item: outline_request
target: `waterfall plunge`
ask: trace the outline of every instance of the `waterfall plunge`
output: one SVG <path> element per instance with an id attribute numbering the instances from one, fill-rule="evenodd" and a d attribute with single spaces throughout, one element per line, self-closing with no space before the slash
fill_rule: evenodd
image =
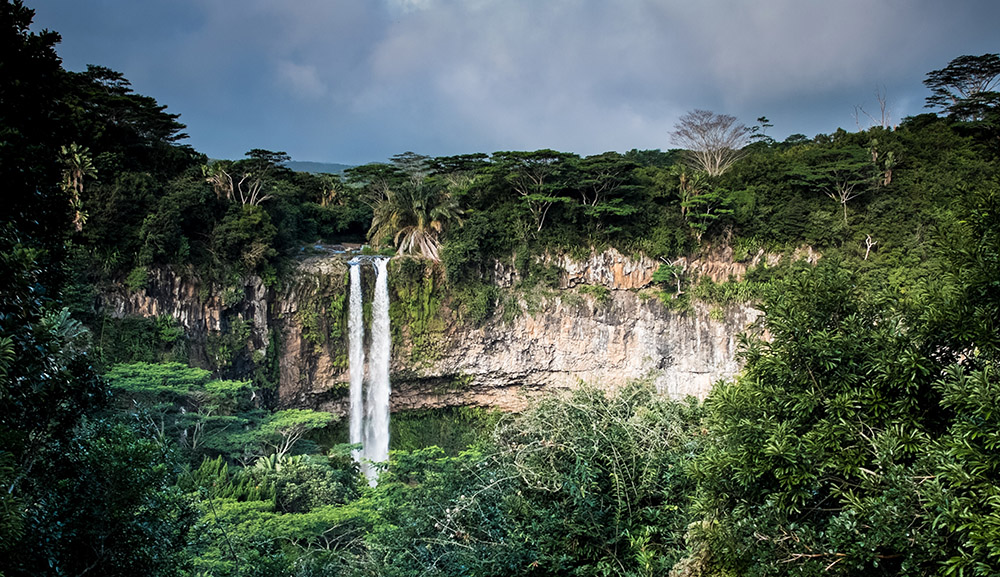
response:
<path id="1" fill-rule="evenodd" d="M 387 281 L 387 269 L 388 259 L 376 259 L 374 263 L 377 275 L 373 303 L 372 326 L 366 411 L 368 419 L 364 445 L 366 457 L 370 462 L 385 462 L 388 458 L 389 434 L 389 405 L 390 393 L 389 372 L 391 336 L 390 331 L 389 303 Z M 369 482 L 374 486 L 377 475 L 369 474 Z"/>
<path id="2" fill-rule="evenodd" d="M 388 457 L 389 437 L 389 402 L 390 394 L 389 371 L 391 341 L 387 276 L 388 258 L 372 259 L 376 273 L 376 279 L 372 312 L 371 342 L 368 358 L 368 379 L 364 382 L 367 395 L 363 394 L 362 385 L 364 374 L 364 331 L 362 313 L 362 295 L 360 277 L 360 259 L 350 262 L 351 270 L 349 331 L 350 391 L 350 443 L 362 443 L 362 450 L 353 454 L 356 461 L 360 461 L 362 468 L 372 487 L 377 483 L 377 470 L 371 464 L 387 461 Z"/>
<path id="3" fill-rule="evenodd" d="M 349 331 L 350 410 L 349 433 L 349 443 L 354 444 L 360 444 L 364 443 L 363 434 L 363 421 L 364 417 L 363 396 L 364 364 L 365 360 L 364 345 L 364 330 L 360 262 L 353 260 L 350 264 L 350 283 L 348 327 Z M 361 461 L 361 450 L 355 450 L 351 452 L 355 461 Z"/>

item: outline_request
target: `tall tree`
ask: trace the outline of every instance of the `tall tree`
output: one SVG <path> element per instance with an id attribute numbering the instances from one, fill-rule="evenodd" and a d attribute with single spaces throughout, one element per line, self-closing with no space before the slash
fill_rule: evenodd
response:
<path id="1" fill-rule="evenodd" d="M 1000 103 L 1000 94 L 996 90 L 1000 84 L 1000 54 L 984 54 L 980 56 L 963 55 L 952 60 L 945 68 L 928 73 L 924 83 L 931 90 L 932 95 L 926 98 L 926 107 L 931 108 L 939 108 L 963 120 L 981 120 L 989 110 L 997 108 Z"/>
<path id="2" fill-rule="evenodd" d="M 362 191 L 361 197 L 367 204 L 373 208 L 386 197 L 388 191 L 399 185 L 401 185 L 409 179 L 408 175 L 400 168 L 394 164 L 378 163 L 372 163 L 345 169 L 346 186 Z"/>
<path id="3" fill-rule="evenodd" d="M 81 231 L 87 215 L 83 210 L 82 203 L 82 197 L 84 189 L 84 179 L 88 177 L 92 178 L 97 175 L 88 148 L 78 146 L 75 142 L 60 148 L 60 154 L 63 166 L 62 190 L 70 197 L 70 204 L 75 213 L 74 220 L 74 226 L 77 231 Z"/>
<path id="4" fill-rule="evenodd" d="M 398 168 L 412 180 L 417 181 L 423 180 L 429 173 L 431 169 L 431 158 L 411 151 L 409 151 L 399 154 L 393 155 L 390 160 L 394 166 Z"/>
<path id="5" fill-rule="evenodd" d="M 578 189 L 583 207 L 583 211 L 596 231 L 606 234 L 619 230 L 614 224 L 615 219 L 623 219 L 632 215 L 640 209 L 631 202 L 636 199 L 629 197 L 635 194 L 638 187 L 635 183 L 635 169 L 639 166 L 616 152 L 607 152 L 599 155 L 589 156 L 579 161 L 580 178 Z"/>
<path id="6" fill-rule="evenodd" d="M 91 149 L 98 172 L 148 172 L 159 178 L 169 178 L 196 163 L 199 155 L 188 145 L 179 144 L 187 136 L 177 114 L 167 112 L 166 107 L 151 97 L 134 93 L 129 82 L 121 73 L 102 66 L 89 65 L 85 72 L 65 72 L 66 105 L 73 111 L 65 129 L 75 134 L 72 140 Z"/>
<path id="7" fill-rule="evenodd" d="M 42 265 L 48 258 L 57 259 L 61 252 L 69 218 L 69 206 L 58 186 L 60 181 L 59 146 L 68 144 L 63 129 L 70 110 L 63 104 L 64 89 L 61 65 L 54 48 L 61 38 L 54 32 L 31 33 L 29 28 L 35 13 L 18 0 L 3 0 L 0 4 L 0 153 L 0 180 L 4 187 L 4 208 L 0 212 L 0 225 L 10 224 L 17 229 L 21 242 L 47 251 L 36 256 Z M 43 267 L 49 274 L 55 273 L 55 267 Z M 46 283 L 53 289 L 51 276 Z"/>
<path id="8" fill-rule="evenodd" d="M 550 149 L 544 149 L 531 152 L 514 151 L 510 152 L 496 152 L 493 156 L 494 167 L 521 198 L 531 215 L 536 233 L 542 230 L 549 212 L 554 205 L 570 200 L 561 193 L 566 186 L 561 178 L 568 167 L 568 161 L 577 158 L 575 154 L 558 152 Z"/>
<path id="9" fill-rule="evenodd" d="M 688 165 L 694 169 L 702 171 L 713 177 L 723 174 L 744 155 L 743 147 L 747 144 L 751 135 L 751 130 L 738 121 L 736 117 L 704 110 L 697 109 L 682 116 L 671 133 L 672 141 L 686 151 L 685 158 Z"/>
<path id="10" fill-rule="evenodd" d="M 869 191 L 875 182 L 874 177 L 885 179 L 883 172 L 876 173 L 871 161 L 872 155 L 870 151 L 855 145 L 842 146 L 835 144 L 825 147 L 819 147 L 805 150 L 800 157 L 800 161 L 789 168 L 787 175 L 791 182 L 821 192 L 841 205 L 845 225 L 848 221 L 847 206 L 849 202 Z"/>
<path id="11" fill-rule="evenodd" d="M 271 194 L 266 189 L 273 181 L 274 173 L 288 170 L 283 166 L 291 157 L 284 152 L 277 152 L 261 149 L 252 149 L 246 153 L 247 158 L 237 162 L 220 161 L 207 165 L 203 165 L 201 170 L 206 182 L 211 185 L 218 198 L 223 198 L 237 200 L 244 205 L 256 206 L 271 198 Z"/>

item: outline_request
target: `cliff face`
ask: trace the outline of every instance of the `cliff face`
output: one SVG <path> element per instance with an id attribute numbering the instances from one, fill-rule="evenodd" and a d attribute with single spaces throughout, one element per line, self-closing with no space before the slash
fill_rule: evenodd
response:
<path id="1" fill-rule="evenodd" d="M 704 397 L 714 381 L 734 375 L 740 369 L 736 359 L 735 337 L 757 318 L 759 312 L 746 306 L 712 311 L 702 304 L 683 314 L 668 310 L 658 299 L 626 290 L 612 290 L 603 298 L 575 293 L 547 295 L 535 313 L 526 312 L 511 319 L 475 328 L 452 326 L 445 331 L 442 350 L 434 358 L 407 366 L 397 354 L 393 379 L 393 403 L 396 408 L 440 407 L 459 402 L 515 410 L 523 408 L 538 391 L 571 387 L 582 380 L 607 388 L 615 388 L 637 379 L 651 379 L 661 392 L 676 397 L 693 396 Z"/>
<path id="2" fill-rule="evenodd" d="M 747 306 L 716 308 L 697 303 L 684 313 L 668 309 L 647 287 L 660 263 L 650 259 L 632 259 L 612 250 L 576 260 L 563 256 L 542 259 L 562 270 L 556 288 L 521 293 L 502 288 L 502 308 L 478 326 L 461 318 L 458 306 L 441 289 L 437 273 L 421 268 L 418 275 L 398 265 L 390 269 L 390 287 L 393 301 L 392 410 L 478 405 L 518 411 L 539 391 L 572 387 L 582 380 L 612 389 L 635 379 L 650 379 L 664 395 L 704 397 L 714 381 L 737 373 L 735 337 L 757 319 L 759 312 Z M 296 274 L 279 291 L 266 290 L 257 278 L 237 290 L 243 297 L 228 305 L 193 279 L 183 279 L 167 270 L 157 271 L 148 289 L 139 293 L 115 292 L 105 296 L 104 309 L 113 315 L 171 315 L 179 320 L 195 343 L 223 336 L 234 325 L 243 327 L 247 346 L 259 360 L 268 349 L 277 358 L 277 401 L 280 406 L 318 408 L 340 413 L 346 410 L 348 372 L 346 322 L 346 263 L 339 257 L 312 258 L 301 263 Z M 498 263 L 495 269 L 497 286 L 509 287 L 519 280 L 513 269 Z M 195 346 L 205 363 L 211 364 L 211 347 Z M 366 291 L 370 294 L 372 279 L 366 272 Z"/>
<path id="3" fill-rule="evenodd" d="M 129 316 L 155 317 L 162 316 L 172 317 L 182 326 L 190 344 L 191 363 L 208 368 L 233 360 L 220 358 L 219 338 L 228 335 L 238 334 L 238 347 L 247 359 L 266 351 L 270 345 L 270 316 L 268 310 L 269 292 L 259 277 L 251 276 L 241 284 L 224 291 L 203 282 L 196 277 L 165 268 L 151 271 L 146 288 L 139 291 L 130 291 L 119 285 L 98 295 L 97 308 L 105 314 L 118 318 Z"/>

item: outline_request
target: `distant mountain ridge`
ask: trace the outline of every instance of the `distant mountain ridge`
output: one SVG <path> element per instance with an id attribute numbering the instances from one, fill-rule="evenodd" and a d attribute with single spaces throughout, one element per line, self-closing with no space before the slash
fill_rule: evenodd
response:
<path id="1" fill-rule="evenodd" d="M 329 163 L 305 161 L 289 161 L 284 165 L 293 171 L 298 172 L 304 172 L 317 174 L 321 173 L 336 174 L 342 174 L 344 170 L 353 167 L 353 165 L 334 163 Z"/>

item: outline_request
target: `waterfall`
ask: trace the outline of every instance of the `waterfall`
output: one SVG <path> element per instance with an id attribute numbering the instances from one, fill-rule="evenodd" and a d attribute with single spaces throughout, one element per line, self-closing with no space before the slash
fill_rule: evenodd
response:
<path id="1" fill-rule="evenodd" d="M 389 434 L 389 408 L 390 390 L 389 373 L 391 336 L 390 332 L 389 299 L 387 281 L 387 270 L 388 258 L 374 259 L 376 278 L 372 315 L 372 334 L 369 359 L 369 375 L 366 405 L 367 427 L 364 446 L 364 455 L 369 462 L 383 462 L 388 460 Z M 372 471 L 367 471 L 370 485 L 375 486 L 377 475 Z"/>
<path id="2" fill-rule="evenodd" d="M 364 443 L 363 434 L 363 420 L 364 416 L 363 389 L 365 355 L 364 350 L 364 330 L 360 262 L 354 259 L 350 263 L 350 283 L 348 327 L 349 331 L 350 410 L 349 431 L 349 443 L 354 444 L 360 444 Z M 361 461 L 361 451 L 355 450 L 351 452 L 355 461 Z"/>
<path id="3" fill-rule="evenodd" d="M 358 461 L 371 486 L 377 484 L 377 471 L 371 464 L 388 461 L 389 433 L 389 404 L 390 392 L 389 373 L 391 342 L 387 272 L 388 258 L 370 258 L 376 272 L 376 278 L 372 310 L 371 339 L 368 360 L 367 380 L 365 380 L 364 324 L 362 311 L 361 258 L 350 260 L 349 335 L 350 411 L 350 443 L 362 443 L 362 451 L 352 451 L 353 460 Z"/>

